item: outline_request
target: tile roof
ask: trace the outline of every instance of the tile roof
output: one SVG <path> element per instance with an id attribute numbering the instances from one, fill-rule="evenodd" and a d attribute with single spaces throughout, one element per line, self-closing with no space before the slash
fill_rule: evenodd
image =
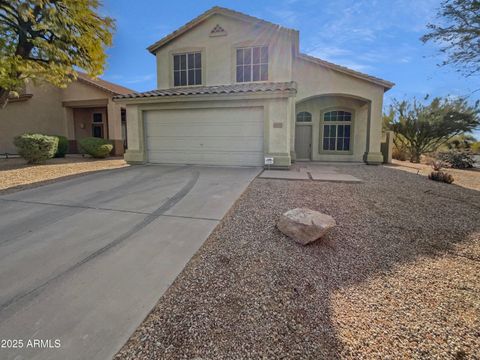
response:
<path id="1" fill-rule="evenodd" d="M 298 56 L 298 58 L 313 62 L 325 67 L 356 77 L 367 81 L 375 83 L 382 86 L 387 90 L 392 88 L 395 84 L 392 82 L 376 77 L 360 72 L 356 71 L 346 67 L 329 62 L 306 54 L 300 53 Z"/>
<path id="2" fill-rule="evenodd" d="M 138 98 L 161 97 L 178 96 L 201 95 L 217 95 L 226 94 L 249 93 L 261 93 L 278 92 L 296 90 L 296 82 L 263 82 L 261 83 L 247 83 L 228 85 L 204 86 L 180 87 L 165 89 L 154 90 L 140 93 L 134 93 L 123 95 L 115 96 L 114 99 L 131 99 Z"/>
<path id="3" fill-rule="evenodd" d="M 77 71 L 77 80 L 96 87 L 100 89 L 111 93 L 115 95 L 124 95 L 129 94 L 134 92 L 134 90 L 127 88 L 117 84 L 115 84 L 99 78 L 94 79 L 83 72 Z"/>

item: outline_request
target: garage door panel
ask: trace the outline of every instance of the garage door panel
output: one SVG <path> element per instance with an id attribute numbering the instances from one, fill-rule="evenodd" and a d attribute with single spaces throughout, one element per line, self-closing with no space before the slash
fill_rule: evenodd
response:
<path id="1" fill-rule="evenodd" d="M 225 151 L 226 148 L 229 151 L 245 151 L 246 148 L 252 151 L 262 151 L 262 137 L 196 137 L 192 139 L 191 137 L 168 137 L 164 138 L 160 137 L 151 137 L 148 149 L 151 151 L 166 151 L 170 150 L 187 151 L 185 150 L 192 151 L 206 150 L 215 151 Z"/>
<path id="2" fill-rule="evenodd" d="M 150 134 L 158 134 L 164 137 L 169 136 L 190 136 L 194 137 L 199 136 L 212 136 L 212 134 L 216 136 L 231 136 L 235 133 L 235 136 L 246 136 L 254 134 L 263 134 L 263 124 L 250 123 L 230 125 L 221 124 L 216 126 L 197 124 L 172 124 L 174 125 L 158 124 L 153 120 L 147 123 L 148 130 L 147 137 L 154 137 L 155 135 Z"/>
<path id="3" fill-rule="evenodd" d="M 169 163 L 215 165 L 250 165 L 258 166 L 263 164 L 263 131 L 264 127 L 262 106 L 251 108 L 223 108 L 145 111 L 145 122 L 146 144 L 149 162 L 156 163 Z"/>
<path id="4" fill-rule="evenodd" d="M 212 165 L 236 165 L 240 166 L 243 165 L 248 166 L 257 165 L 263 161 L 263 154 L 259 154 L 258 152 L 218 152 L 220 151 L 211 152 L 205 151 L 201 152 L 179 151 L 151 151 L 149 161 L 154 163 L 189 164 Z"/>

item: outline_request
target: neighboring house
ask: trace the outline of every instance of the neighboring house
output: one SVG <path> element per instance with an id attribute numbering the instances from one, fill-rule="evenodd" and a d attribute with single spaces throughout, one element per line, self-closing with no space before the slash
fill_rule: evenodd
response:
<path id="1" fill-rule="evenodd" d="M 381 143 L 382 135 L 382 105 L 384 92 L 393 87 L 393 83 L 299 53 L 299 32 L 225 8 L 214 7 L 148 48 L 156 56 L 157 70 L 157 90 L 114 97 L 115 101 L 127 107 L 129 148 L 124 157 L 130 162 L 173 163 L 219 165 L 263 165 L 266 157 L 274 157 L 274 166 L 287 167 L 295 160 L 340 161 L 362 161 L 375 164 L 382 163 Z"/>
<path id="2" fill-rule="evenodd" d="M 0 155 L 6 153 L 15 154 L 17 151 L 13 144 L 13 137 L 25 133 L 39 133 L 51 135 L 65 135 L 69 140 L 69 153 L 78 152 L 77 141 L 82 138 L 94 136 L 111 140 L 114 146 L 113 155 L 123 155 L 126 142 L 126 118 L 125 107 L 112 101 L 113 96 L 132 93 L 133 90 L 99 79 L 93 79 L 82 73 L 78 73 L 78 79 L 63 89 L 48 84 L 36 85 L 28 83 L 19 98 L 11 98 L 4 109 L 0 109 Z"/>

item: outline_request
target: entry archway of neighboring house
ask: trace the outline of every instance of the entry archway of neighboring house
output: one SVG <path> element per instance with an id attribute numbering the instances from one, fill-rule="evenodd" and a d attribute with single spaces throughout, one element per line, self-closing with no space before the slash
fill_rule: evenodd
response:
<path id="1" fill-rule="evenodd" d="M 97 108 L 74 108 L 73 113 L 75 140 L 77 144 L 77 151 L 79 151 L 78 146 L 78 141 L 83 138 L 90 137 L 95 137 L 108 139 L 108 128 L 107 107 L 99 107 Z"/>

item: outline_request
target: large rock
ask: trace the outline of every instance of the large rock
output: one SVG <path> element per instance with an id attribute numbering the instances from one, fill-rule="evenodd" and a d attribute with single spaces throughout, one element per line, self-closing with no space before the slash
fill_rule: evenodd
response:
<path id="1" fill-rule="evenodd" d="M 299 243 L 305 245 L 322 237 L 332 228 L 336 225 L 336 221 L 331 216 L 305 208 L 298 208 L 288 211 L 282 215 L 277 225 L 278 228 L 281 232 L 290 237 Z"/>

